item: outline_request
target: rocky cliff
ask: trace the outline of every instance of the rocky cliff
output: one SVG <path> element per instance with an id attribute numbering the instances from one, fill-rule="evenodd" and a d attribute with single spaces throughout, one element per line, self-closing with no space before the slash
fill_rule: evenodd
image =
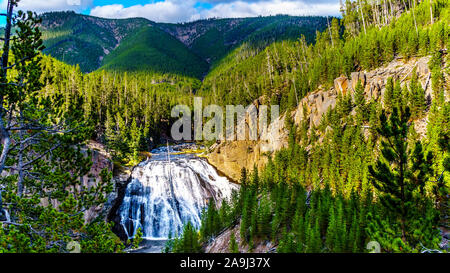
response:
<path id="1" fill-rule="evenodd" d="M 403 86 L 410 80 L 413 69 L 416 68 L 419 79 L 425 91 L 425 95 L 428 101 L 433 100 L 433 94 L 431 86 L 431 72 L 428 64 L 431 57 L 422 57 L 405 60 L 400 58 L 396 59 L 385 66 L 371 71 L 362 71 L 351 73 L 350 78 L 343 76 L 336 79 L 333 87 L 329 88 L 320 87 L 301 100 L 297 109 L 290 113 L 296 125 L 304 121 L 308 122 L 311 128 L 319 125 L 323 116 L 330 107 L 335 107 L 339 93 L 347 94 L 349 91 L 352 95 L 359 80 L 365 89 L 365 96 L 368 101 L 373 99 L 383 104 L 383 98 L 388 77 L 400 80 Z M 286 114 L 270 124 L 267 130 L 264 130 L 259 141 L 229 141 L 214 145 L 208 158 L 209 162 L 228 176 L 237 181 L 240 177 L 242 168 L 246 168 L 252 170 L 255 165 L 260 168 L 266 164 L 268 159 L 267 155 L 280 150 L 288 145 L 288 132 L 284 126 Z M 423 119 L 415 121 L 416 131 L 423 136 L 426 134 L 427 117 Z M 448 87 L 446 93 L 446 100 L 449 100 Z M 446 73 L 445 77 L 448 83 L 449 75 Z M 254 105 L 260 105 L 257 100 Z"/>
<path id="2" fill-rule="evenodd" d="M 111 172 L 113 171 L 113 165 L 110 154 L 106 151 L 104 146 L 97 142 L 92 141 L 88 144 L 87 148 L 92 151 L 92 158 L 93 164 L 90 171 L 89 176 L 82 177 L 82 182 L 84 186 L 88 187 L 95 186 L 99 183 L 101 178 L 100 174 L 102 170 L 106 169 Z M 92 207 L 86 211 L 84 217 L 86 222 L 90 222 L 100 215 L 104 217 L 106 212 L 109 209 L 111 201 L 115 199 L 115 193 L 113 192 L 108 197 L 108 201 L 106 204 L 96 207 Z"/>
<path id="3" fill-rule="evenodd" d="M 229 248 L 231 239 L 231 236 L 234 232 L 235 239 L 239 249 L 239 253 L 250 253 L 248 244 L 242 244 L 240 236 L 240 221 L 233 228 L 227 229 L 214 238 L 211 239 L 204 247 L 204 251 L 207 253 L 231 253 Z M 251 251 L 251 253 L 268 253 L 275 252 L 277 245 L 274 245 L 273 242 L 262 240 L 254 240 L 254 247 Z"/>

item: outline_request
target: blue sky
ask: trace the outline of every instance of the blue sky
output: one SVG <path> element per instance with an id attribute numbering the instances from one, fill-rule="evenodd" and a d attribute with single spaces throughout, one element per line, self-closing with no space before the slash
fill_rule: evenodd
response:
<path id="1" fill-rule="evenodd" d="M 173 23 L 184 22 L 213 17 L 218 18 L 266 16 L 278 14 L 301 15 L 339 15 L 339 0 L 21 0 L 18 7 L 23 10 L 31 10 L 40 13 L 50 11 L 72 10 L 80 13 L 107 18 L 118 18 L 143 17 L 158 22 L 166 22 Z M 7 0 L 1 0 L 0 10 L 5 10 Z"/>

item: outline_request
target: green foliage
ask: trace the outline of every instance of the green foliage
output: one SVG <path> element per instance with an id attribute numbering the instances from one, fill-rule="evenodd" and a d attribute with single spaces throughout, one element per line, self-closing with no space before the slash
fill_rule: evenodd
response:
<path id="1" fill-rule="evenodd" d="M 437 49 L 443 49 L 447 42 L 449 29 L 445 15 L 441 15 L 448 9 L 448 1 L 436 0 L 435 22 L 431 26 L 429 20 L 430 16 L 427 1 L 422 2 L 415 7 L 415 12 L 406 12 L 396 19 L 389 18 L 389 22 L 373 21 L 380 14 L 384 14 L 382 10 L 375 11 L 383 6 L 370 5 L 368 1 L 360 1 L 366 14 L 364 27 L 360 13 L 356 6 L 359 1 L 347 1 L 344 10 L 344 18 L 340 21 L 345 27 L 344 40 L 338 40 L 339 35 L 337 19 L 331 24 L 331 37 L 328 29 L 313 35 L 303 34 L 298 41 L 289 41 L 275 42 L 262 50 L 254 50 L 250 44 L 245 43 L 236 48 L 226 57 L 216 64 L 206 77 L 199 94 L 209 98 L 209 102 L 220 105 L 239 104 L 249 104 L 260 98 L 262 104 L 280 104 L 283 112 L 291 108 L 294 104 L 293 90 L 297 91 L 298 101 L 321 85 L 326 88 L 332 86 L 336 78 L 343 74 L 349 76 L 351 72 L 359 70 L 370 70 L 389 63 L 396 57 L 408 58 L 417 54 L 426 55 Z M 414 17 L 420 33 L 416 33 L 415 28 Z M 309 44 L 315 37 L 315 44 Z"/>
<path id="2" fill-rule="evenodd" d="M 425 110 L 425 92 L 422 87 L 418 79 L 417 73 L 416 69 L 413 69 L 412 73 L 412 77 L 409 88 L 409 106 L 411 110 L 411 112 L 412 118 L 416 119 L 420 117 L 424 114 Z"/>
<path id="3" fill-rule="evenodd" d="M 386 250 L 395 251 L 401 249 L 411 252 L 411 248 L 418 247 L 419 242 L 432 248 L 436 248 L 439 241 L 438 236 L 436 211 L 430 205 L 425 193 L 425 186 L 432 172 L 431 168 L 433 157 L 431 153 L 424 155 L 423 147 L 420 141 L 416 142 L 414 149 L 408 148 L 407 136 L 408 132 L 408 123 L 410 116 L 409 108 L 401 112 L 395 107 L 388 121 L 384 112 L 380 117 L 381 126 L 377 131 L 383 138 L 381 142 L 381 157 L 374 166 L 368 166 L 374 187 L 380 192 L 380 201 L 389 216 L 389 220 L 384 221 L 392 221 L 391 227 L 392 233 L 390 238 L 384 237 Z M 376 228 L 372 227 L 368 234 L 374 234 L 376 239 L 380 234 L 375 232 Z M 397 246 L 398 239 L 403 242 Z"/>
<path id="4" fill-rule="evenodd" d="M 411 81 L 402 87 L 400 79 L 389 79 L 386 86 L 383 115 L 380 121 L 381 104 L 375 101 L 366 102 L 361 82 L 357 84 L 355 96 L 339 94 L 336 108 L 328 111 L 317 128 L 304 121 L 296 127 L 288 117 L 289 147 L 269 157 L 267 166 L 263 170 L 242 171 L 241 190 L 219 206 L 212 200 L 202 215 L 202 226 L 198 232 L 189 222 L 180 237 L 169 239 L 165 252 L 201 253 L 203 245 L 227 228 L 239 226 L 241 244 L 249 246 L 250 251 L 261 242 L 271 240 L 279 244 L 278 252 L 364 252 L 367 241 L 377 240 L 387 252 L 418 252 L 422 245 L 433 248 L 439 243 L 437 226 L 448 214 L 449 131 L 448 127 L 449 107 L 445 100 L 444 48 L 448 45 L 448 1 L 433 0 L 434 24 L 430 22 L 429 1 L 423 1 L 413 8 L 406 2 L 394 1 L 408 10 L 399 17 L 382 16 L 382 5 L 372 5 L 367 1 L 346 1 L 342 19 L 333 18 L 329 29 L 325 29 L 327 19 L 315 17 L 298 18 L 285 16 L 240 19 L 206 20 L 179 25 L 154 23 L 143 19 L 111 20 L 94 18 L 72 13 L 50 13 L 42 15 L 46 52 L 77 67 L 71 67 L 46 56 L 37 56 L 36 51 L 41 48 L 40 33 L 27 24 L 17 24 L 17 33 L 23 43 L 11 49 L 16 60 L 32 52 L 33 59 L 16 66 L 17 75 L 1 78 L 2 83 L 26 79 L 26 87 L 8 86 L 1 89 L 5 107 L 19 107 L 18 122 L 29 126 L 28 120 L 40 120 L 46 125 L 54 125 L 62 120 L 64 134 L 44 134 L 34 143 L 18 152 L 12 152 L 7 164 L 14 167 L 24 154 L 32 159 L 35 152 L 44 153 L 57 144 L 61 145 L 30 164 L 29 175 L 13 174 L 1 179 L 4 186 L 3 201 L 15 222 L 0 230 L 0 252 L 64 252 L 68 242 L 78 238 L 84 252 L 119 252 L 124 248 L 103 221 L 84 224 L 83 213 L 85 209 L 103 204 L 107 193 L 111 192 L 111 175 L 104 171 L 95 187 L 87 187 L 78 180 L 90 174 L 91 157 L 79 147 L 90 137 L 106 144 L 117 160 L 124 162 L 139 160 L 139 151 L 148 150 L 171 125 L 170 109 L 179 103 L 191 106 L 193 94 L 204 96 L 207 103 L 226 104 L 249 104 L 260 98 L 261 104 L 280 104 L 283 111 L 296 109 L 301 99 L 319 86 L 330 87 L 336 77 L 355 71 L 373 69 L 393 60 L 431 54 L 432 83 L 434 100 L 430 110 L 427 139 L 412 146 L 408 127 L 411 118 L 404 108 L 410 106 L 413 119 L 421 118 L 427 106 L 417 73 L 413 70 Z M 200 36 L 188 38 L 189 49 L 171 35 L 195 28 Z M 16 142 L 38 132 L 32 131 L 12 136 Z M 230 252 L 239 252 L 234 233 L 230 241 Z M 213 68 L 202 84 L 197 78 L 203 77 L 211 63 Z M 95 70 L 103 64 L 103 70 L 87 74 L 81 72 Z M 136 248 L 141 240 L 138 235 L 133 242 Z M 377 149 L 381 137 L 381 156 Z M 43 206 L 41 197 L 51 205 Z"/>
<path id="5" fill-rule="evenodd" d="M 84 123 L 82 112 L 79 106 L 79 97 L 73 96 L 71 105 L 65 105 L 63 97 L 55 94 L 44 94 L 40 91 L 50 79 L 45 77 L 42 68 L 42 59 L 38 52 L 42 49 L 41 33 L 38 28 L 40 21 L 32 12 L 24 13 L 19 11 L 15 17 L 14 24 L 15 30 L 10 49 L 6 43 L 3 49 L 4 57 L 11 53 L 14 60 L 5 59 L 0 80 L 2 84 L 0 99 L 2 103 L 1 115 L 2 147 L 4 159 L 1 163 L 1 169 L 8 170 L 8 174 L 1 177 L 2 195 L 0 209 L 8 211 L 9 216 L 8 223 L 3 220 L 0 232 L 0 253 L 40 253 L 69 252 L 68 244 L 74 240 L 84 247 L 83 252 L 120 252 L 123 246 L 112 233 L 108 224 L 95 222 L 85 223 L 84 212 L 93 207 L 98 207 L 106 202 L 106 195 L 113 191 L 111 174 L 106 170 L 101 171 L 95 185 L 89 185 L 83 180 L 91 176 L 92 158 L 89 150 L 82 148 L 92 131 L 89 123 Z M 5 128 L 4 124 L 11 125 L 13 121 L 10 117 L 14 117 L 14 128 Z"/>
<path id="6" fill-rule="evenodd" d="M 171 243 L 167 245 L 169 248 L 166 252 L 179 253 L 201 253 L 202 251 L 199 239 L 199 233 L 190 222 L 185 225 L 181 237 L 173 239 Z"/>
<path id="7" fill-rule="evenodd" d="M 48 95 L 63 97 L 65 105 L 63 111 L 68 112 L 67 108 L 74 104 L 84 111 L 84 120 L 94 126 L 91 137 L 107 145 L 116 159 L 125 162 L 139 160 L 139 151 L 148 151 L 150 146 L 158 143 L 161 135 L 169 133 L 171 125 L 176 119 L 168 119 L 172 107 L 179 104 L 191 105 L 193 100 L 193 94 L 200 84 L 196 79 L 166 74 L 158 74 L 149 72 L 129 73 L 122 73 L 101 71 L 88 74 L 84 74 L 76 67 L 66 65 L 52 58 L 44 56 L 42 60 L 42 79 L 52 78 L 53 82 L 47 82 L 45 90 Z"/>
<path id="8" fill-rule="evenodd" d="M 231 236 L 230 239 L 229 252 L 232 253 L 239 253 L 239 250 L 238 245 L 236 241 L 235 234 L 233 231 L 230 236 Z"/>
<path id="9" fill-rule="evenodd" d="M 275 41 L 282 40 L 294 40 L 302 34 L 313 37 L 315 29 L 323 30 L 325 23 L 324 17 L 306 17 L 276 16 L 238 19 L 211 19 L 182 24 L 169 24 L 157 23 L 141 18 L 135 18 L 116 20 L 99 18 L 68 12 L 51 12 L 41 15 L 43 35 L 46 47 L 45 53 L 51 55 L 60 60 L 72 65 L 78 64 L 83 72 L 91 72 L 101 67 L 109 70 L 130 71 L 150 71 L 160 73 L 175 73 L 181 75 L 202 78 L 209 69 L 210 65 L 225 57 L 231 50 L 245 42 L 250 44 L 255 48 L 262 48 Z"/>
<path id="10" fill-rule="evenodd" d="M 79 65 L 83 72 L 91 72 L 99 68 L 106 52 L 112 52 L 116 47 L 120 40 L 135 32 L 149 24 L 148 20 L 139 18 L 120 20 L 114 20 L 98 18 L 77 14 L 73 12 L 49 12 L 41 15 L 42 22 L 41 27 L 43 34 L 44 45 L 46 46 L 44 53 L 52 56 L 62 61 L 72 65 Z"/>
<path id="11" fill-rule="evenodd" d="M 201 78 L 208 69 L 208 64 L 193 53 L 178 40 L 166 33 L 152 26 L 144 27 L 132 35 L 121 41 L 119 47 L 109 54 L 103 59 L 101 69 L 116 71 L 147 71 L 159 73 L 170 73 Z"/>
<path id="12" fill-rule="evenodd" d="M 366 103 L 363 86 L 357 83 L 355 96 L 339 94 L 336 107 L 327 111 L 317 129 L 306 121 L 295 127 L 290 118 L 286 118 L 286 128 L 289 132 L 289 147 L 270 156 L 264 170 L 255 169 L 251 174 L 243 168 L 240 182 L 242 187 L 229 206 L 233 218 L 228 227 L 235 227 L 236 220 L 240 220 L 239 231 L 242 245 L 248 245 L 249 251 L 262 242 L 269 240 L 278 245 L 277 252 L 366 252 L 367 243 L 376 239 L 381 245 L 384 252 L 419 252 L 424 247 L 437 248 L 439 241 L 438 221 L 446 218 L 448 207 L 448 195 L 445 171 L 448 167 L 448 108 L 443 97 L 443 75 L 440 71 L 444 62 L 441 49 L 448 44 L 448 1 L 436 0 L 433 5 L 433 25 L 430 21 L 429 2 L 423 1 L 414 7 L 405 2 L 395 1 L 390 5 L 378 5 L 364 1 L 345 1 L 342 20 L 332 19 L 330 29 L 315 34 L 315 44 L 308 45 L 312 37 L 303 37 L 298 41 L 276 42 L 261 50 L 253 48 L 250 43 L 243 43 L 215 65 L 204 81 L 199 94 L 204 95 L 210 104 L 248 104 L 257 99 L 263 104 L 281 104 L 282 111 L 288 111 L 298 106 L 299 100 L 320 85 L 325 88 L 330 87 L 337 76 L 355 71 L 372 69 L 386 64 L 396 58 L 408 58 L 432 53 L 433 89 L 435 94 L 429 126 L 428 143 L 418 142 L 413 134 L 411 119 L 421 118 L 427 105 L 416 71 L 412 71 L 411 80 L 404 84 L 405 79 L 387 79 L 384 106 L 373 99 Z M 215 206 L 210 206 L 204 214 L 204 243 L 228 226 L 216 225 L 211 219 L 219 219 Z M 379 15 L 400 4 L 407 10 L 399 17 Z M 209 32 L 211 40 L 219 39 L 218 33 Z M 350 114 L 356 110 L 356 118 Z M 428 180 L 436 178 L 434 184 Z"/>

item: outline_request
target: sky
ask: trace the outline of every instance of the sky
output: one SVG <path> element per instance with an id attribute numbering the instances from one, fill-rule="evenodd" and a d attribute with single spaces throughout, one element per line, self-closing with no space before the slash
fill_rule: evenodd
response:
<path id="1" fill-rule="evenodd" d="M 50 11 L 55 11 L 72 10 L 79 13 L 95 16 L 109 18 L 119 18 L 142 17 L 156 22 L 175 23 L 194 21 L 199 19 L 214 18 L 227 18 L 265 16 L 281 14 L 296 15 L 322 15 L 339 16 L 339 0 L 21 0 L 19 3 L 19 9 L 24 10 L 30 10 L 40 13 Z M 3 13 L 6 8 L 7 0 L 1 0 L 0 8 Z M 0 24 L 4 24 L 2 20 Z"/>

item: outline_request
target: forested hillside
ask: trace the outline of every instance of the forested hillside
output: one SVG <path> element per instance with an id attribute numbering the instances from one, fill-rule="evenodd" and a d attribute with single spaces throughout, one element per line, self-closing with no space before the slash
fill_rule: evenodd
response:
<path id="1" fill-rule="evenodd" d="M 149 151 L 151 147 L 160 143 L 160 137 L 168 138 L 171 123 L 170 112 L 173 107 L 180 104 L 191 105 L 194 91 L 200 87 L 201 83 L 198 79 L 168 74 L 164 74 L 145 72 L 108 72 L 104 70 L 87 74 L 83 74 L 78 67 L 69 66 L 50 57 L 44 57 L 42 61 L 42 79 L 53 79 L 45 85 L 45 94 L 64 97 L 63 112 L 68 111 L 77 105 L 83 109 L 84 120 L 94 127 L 91 133 L 91 138 L 105 144 L 111 151 L 116 159 L 120 161 L 137 160 L 139 151 Z"/>
<path id="2" fill-rule="evenodd" d="M 201 78 L 208 69 L 208 64 L 198 56 L 193 53 L 180 42 L 173 37 L 155 27 L 144 27 L 132 35 L 130 35 L 120 43 L 116 50 L 109 54 L 103 59 L 101 69 L 112 71 L 124 72 L 143 71 L 165 73 L 175 73 L 179 75 Z"/>
<path id="3" fill-rule="evenodd" d="M 144 19 L 107 20 L 107 19 L 95 18 L 74 13 L 75 12 L 53 12 L 41 15 L 42 20 L 41 27 L 45 46 L 44 53 L 48 54 L 68 64 L 79 65 L 83 72 L 90 72 L 96 70 L 101 66 L 103 58 L 117 47 L 123 39 L 131 33 L 135 33 L 144 26 L 150 26 L 154 23 Z"/>
<path id="4" fill-rule="evenodd" d="M 309 42 L 313 40 L 316 30 L 322 31 L 326 26 L 327 22 L 325 17 L 298 17 L 278 15 L 278 16 L 251 18 L 225 19 L 214 19 L 202 20 L 190 23 L 178 24 L 162 24 L 161 28 L 176 37 L 209 63 L 214 63 L 220 60 L 229 53 L 230 50 L 244 42 L 249 44 L 256 49 L 262 49 L 266 46 L 276 41 L 287 40 L 297 40 L 302 34 L 309 38 Z"/>
<path id="5" fill-rule="evenodd" d="M 365 20 L 366 27 L 363 27 L 361 16 L 356 13 L 357 4 L 352 1 L 344 12 L 345 16 L 341 22 L 334 18 L 329 29 L 316 35 L 315 43 L 309 45 L 305 36 L 295 42 L 284 41 L 275 43 L 271 45 L 263 51 L 258 53 L 245 44 L 235 50 L 214 68 L 205 79 L 200 94 L 204 95 L 211 91 L 216 95 L 211 97 L 213 102 L 221 105 L 241 103 L 250 103 L 261 96 L 265 97 L 265 103 L 279 104 L 285 110 L 296 105 L 300 99 L 320 85 L 326 87 L 334 84 L 334 80 L 342 75 L 349 77 L 351 72 L 362 70 L 369 70 L 386 64 L 398 56 L 408 58 L 419 55 L 438 54 L 435 45 L 443 46 L 448 39 L 448 35 L 445 31 L 447 24 L 445 20 L 440 20 L 431 26 L 423 26 L 430 23 L 430 13 L 424 2 L 414 15 L 397 18 L 392 15 L 395 11 L 388 11 L 387 17 L 381 15 L 375 16 L 376 13 L 370 4 L 366 4 L 367 14 Z M 444 8 L 435 10 L 433 16 L 441 16 L 440 12 L 444 11 L 443 17 L 447 16 L 446 11 Z M 403 7 L 402 1 L 388 1 L 394 3 L 392 7 Z M 446 4 L 437 1 L 434 6 L 441 6 Z M 379 9 L 385 6 L 380 5 Z"/>
<path id="6" fill-rule="evenodd" d="M 322 31 L 327 25 L 326 17 L 302 17 L 278 16 L 237 19 L 211 19 L 182 24 L 160 24 L 141 18 L 118 20 L 105 19 L 82 15 L 71 12 L 52 12 L 43 14 L 41 27 L 46 48 L 44 52 L 66 63 L 74 65 L 78 64 L 83 72 L 90 72 L 101 68 L 109 70 L 136 71 L 137 69 L 163 73 L 169 72 L 180 75 L 192 75 L 200 79 L 209 71 L 209 65 L 219 60 L 226 55 L 235 47 L 245 42 L 250 43 L 256 49 L 262 49 L 273 41 L 282 40 L 295 40 L 302 34 L 312 41 L 316 30 Z"/>
<path id="7" fill-rule="evenodd" d="M 275 40 L 295 41 L 302 34 L 308 42 L 313 42 L 316 30 L 322 30 L 326 27 L 327 19 L 322 17 L 302 17 L 280 16 L 238 19 L 206 20 L 183 24 L 156 24 L 143 19 L 109 20 L 75 14 L 54 12 L 41 15 L 45 52 L 53 57 L 44 57 L 43 66 L 45 72 L 43 78 L 51 78 L 55 80 L 47 85 L 47 90 L 65 97 L 66 106 L 82 98 L 86 119 L 96 127 L 91 137 L 106 145 L 119 161 L 138 160 L 138 150 L 147 151 L 151 147 L 159 143 L 160 138 L 168 136 L 171 124 L 170 111 L 173 106 L 180 104 L 192 105 L 194 95 L 202 89 L 202 82 L 196 78 L 202 78 L 209 69 L 212 56 L 207 56 L 210 43 L 222 48 L 218 51 L 210 51 L 222 55 L 241 43 L 255 55 Z M 93 56 L 93 50 L 85 44 L 78 47 L 71 43 L 80 39 L 94 47 L 103 48 L 103 53 Z M 88 74 L 82 72 L 93 70 L 94 66 L 87 68 L 84 61 L 101 59 L 99 70 Z M 220 33 L 220 41 L 210 40 L 210 31 Z M 64 62 L 54 60 L 53 50 L 63 53 L 55 56 Z M 227 63 L 233 53 L 220 62 Z M 90 55 L 84 55 L 83 50 L 88 50 Z M 72 60 L 67 59 L 66 55 L 71 55 Z M 61 45 L 60 40 L 69 43 Z M 75 63 L 75 67 L 66 64 Z M 217 61 L 222 56 L 216 55 Z"/>

